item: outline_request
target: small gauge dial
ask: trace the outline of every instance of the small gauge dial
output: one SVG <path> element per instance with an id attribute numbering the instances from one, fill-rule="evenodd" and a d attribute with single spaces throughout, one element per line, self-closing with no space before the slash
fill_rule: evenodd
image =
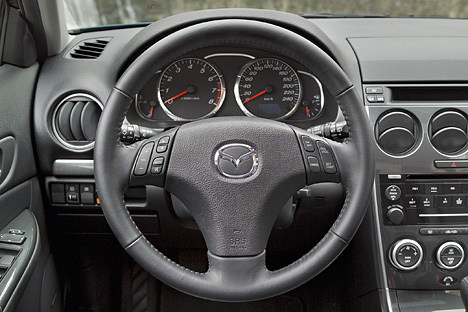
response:
<path id="1" fill-rule="evenodd" d="M 301 84 L 297 74 L 288 64 L 281 60 L 270 58 L 264 58 L 247 63 L 241 70 L 237 78 L 234 91 L 238 105 L 246 115 L 278 120 L 284 119 L 292 115 L 297 109 L 300 103 L 302 93 Z"/>
<path id="2" fill-rule="evenodd" d="M 175 120 L 184 121 L 196 120 L 212 116 L 219 110 L 224 100 L 225 94 L 225 86 L 222 77 L 216 69 L 210 64 L 203 60 L 195 58 L 185 58 L 177 61 L 168 66 L 162 73 L 159 81 L 157 90 L 159 103 L 167 115 Z"/>
<path id="3" fill-rule="evenodd" d="M 143 117 L 147 119 L 151 119 L 155 116 L 155 112 L 156 106 L 157 104 L 155 100 L 149 100 L 147 99 L 140 93 L 135 96 L 135 103 L 137 110 L 138 113 Z"/>
<path id="4" fill-rule="evenodd" d="M 305 117 L 310 120 L 318 118 L 322 114 L 324 105 L 324 94 L 322 85 L 319 79 L 310 73 L 300 71 L 297 73 L 302 74 L 304 89 L 308 91 L 303 95 L 302 102 L 303 109 L 298 111 L 296 115 L 301 114 L 297 117 Z"/>

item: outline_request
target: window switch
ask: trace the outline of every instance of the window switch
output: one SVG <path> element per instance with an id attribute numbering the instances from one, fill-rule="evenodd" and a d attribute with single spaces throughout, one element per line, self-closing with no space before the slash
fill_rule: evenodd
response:
<path id="1" fill-rule="evenodd" d="M 0 242 L 2 243 L 6 243 L 13 244 L 22 245 L 26 239 L 26 237 L 22 235 L 6 234 L 1 234 L 0 237 Z"/>
<path id="2" fill-rule="evenodd" d="M 8 269 L 12 264 L 15 258 L 15 256 L 9 255 L 4 255 L 0 257 L 0 268 Z"/>
<path id="3" fill-rule="evenodd" d="M 11 234 L 20 235 L 24 235 L 25 233 L 24 231 L 17 229 L 10 229 L 8 233 Z"/>

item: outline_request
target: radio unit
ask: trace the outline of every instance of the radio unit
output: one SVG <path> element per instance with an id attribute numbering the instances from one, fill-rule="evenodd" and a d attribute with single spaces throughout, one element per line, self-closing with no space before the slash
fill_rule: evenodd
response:
<path id="1" fill-rule="evenodd" d="M 413 225 L 436 224 L 444 225 L 449 224 L 468 224 L 468 179 L 466 175 L 380 175 L 381 204 L 385 225 Z"/>

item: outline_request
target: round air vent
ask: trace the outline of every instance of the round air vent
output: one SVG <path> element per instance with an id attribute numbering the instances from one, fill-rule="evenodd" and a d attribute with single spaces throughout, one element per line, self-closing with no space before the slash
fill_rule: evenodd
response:
<path id="1" fill-rule="evenodd" d="M 376 123 L 375 130 L 376 141 L 382 150 L 391 155 L 400 156 L 407 154 L 415 147 L 420 137 L 420 127 L 414 116 L 407 112 L 403 111 L 389 111 L 391 112 L 386 112 L 379 117 Z"/>
<path id="2" fill-rule="evenodd" d="M 430 140 L 435 149 L 444 154 L 453 155 L 462 151 L 468 145 L 468 123 L 467 116 L 462 112 L 451 109 L 437 112 L 432 118 L 429 124 L 429 129 L 428 131 Z"/>
<path id="3" fill-rule="evenodd" d="M 52 119 L 52 128 L 55 135 L 60 142 L 66 147 L 75 151 L 86 151 L 92 149 L 94 145 L 95 135 L 98 123 L 103 107 L 103 106 L 95 97 L 85 94 L 73 94 L 62 100 L 54 109 Z"/>

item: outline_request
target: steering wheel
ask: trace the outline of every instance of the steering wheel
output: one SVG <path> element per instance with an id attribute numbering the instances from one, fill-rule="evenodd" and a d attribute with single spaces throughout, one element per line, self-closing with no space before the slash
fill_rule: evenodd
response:
<path id="1" fill-rule="evenodd" d="M 156 278 L 180 291 L 202 298 L 229 302 L 258 300 L 281 294 L 297 287 L 311 279 L 327 267 L 345 248 L 356 232 L 366 211 L 372 187 L 374 164 L 371 130 L 361 99 L 344 72 L 329 56 L 308 40 L 293 32 L 271 24 L 251 20 L 227 19 L 201 23 L 184 28 L 156 42 L 140 55 L 126 70 L 115 85 L 100 119 L 95 144 L 95 178 L 105 216 L 116 238 L 135 261 Z M 339 104 L 348 124 L 350 136 L 344 143 L 334 142 L 280 122 L 252 117 L 223 117 L 191 122 L 164 132 L 154 137 L 129 145 L 122 144 L 119 139 L 120 128 L 134 95 L 156 71 L 173 60 L 176 54 L 182 55 L 198 48 L 224 44 L 247 45 L 277 51 L 301 63 L 325 85 Z M 190 211 L 204 238 L 208 249 L 209 270 L 203 273 L 191 271 L 172 261 L 154 247 L 137 228 L 125 206 L 124 193 L 127 188 L 135 185 L 155 185 L 164 188 L 179 198 Z M 345 201 L 337 220 L 319 243 L 299 260 L 277 271 L 269 271 L 265 264 L 265 250 L 271 230 L 284 204 L 303 186 L 321 182 L 341 182 L 345 190 Z"/>

